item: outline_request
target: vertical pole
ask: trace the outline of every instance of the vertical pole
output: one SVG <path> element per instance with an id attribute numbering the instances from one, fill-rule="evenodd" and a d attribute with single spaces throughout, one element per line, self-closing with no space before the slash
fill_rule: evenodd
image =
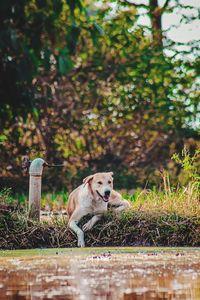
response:
<path id="1" fill-rule="evenodd" d="M 31 163 L 29 171 L 30 178 L 29 183 L 29 217 L 37 221 L 40 221 L 40 205 L 41 193 L 41 189 L 42 173 L 45 162 L 44 160 L 40 158 L 35 158 Z"/>

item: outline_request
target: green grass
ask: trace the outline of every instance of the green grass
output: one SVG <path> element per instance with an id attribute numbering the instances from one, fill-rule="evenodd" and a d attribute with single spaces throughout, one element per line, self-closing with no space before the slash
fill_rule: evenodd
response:
<path id="1" fill-rule="evenodd" d="M 67 204 L 68 198 L 69 193 L 67 191 L 63 190 L 62 191 L 50 193 L 42 193 L 41 198 L 41 209 L 44 210 L 57 211 L 65 209 Z M 28 206 L 28 193 L 27 195 L 22 193 L 22 194 L 11 195 L 11 191 L 10 189 L 6 189 L 0 192 L 0 204 L 9 202 L 9 204 L 18 205 L 21 207 L 26 209 Z"/>
<path id="2" fill-rule="evenodd" d="M 198 187 L 195 182 L 190 182 L 186 187 L 178 188 L 177 189 L 171 187 L 162 191 L 156 190 L 141 190 L 137 189 L 133 194 L 126 193 L 122 193 L 124 198 L 130 201 L 132 209 L 135 211 L 140 211 L 148 213 L 167 213 L 183 215 L 188 216 L 200 216 L 200 192 Z M 43 193 L 41 197 L 41 209 L 43 210 L 56 212 L 65 210 L 67 205 L 68 197 L 68 192 L 63 190 L 63 191 L 51 193 Z M 0 193 L 0 203 L 6 204 L 10 204 L 12 203 L 20 207 L 27 208 L 28 200 L 28 195 L 22 194 L 20 195 L 10 196 L 10 190 L 5 190 Z"/>
<path id="3" fill-rule="evenodd" d="M 151 254 L 151 255 L 155 253 L 168 254 L 172 253 L 177 254 L 177 253 L 186 254 L 190 253 L 195 256 L 200 256 L 200 249 L 195 247 L 178 247 L 174 248 L 168 247 L 143 247 L 141 250 L 141 247 L 95 247 L 91 248 L 90 246 L 86 248 L 62 248 L 40 249 L 34 249 L 18 250 L 12 251 L 14 250 L 8 250 L 0 251 L 0 258 L 5 257 L 22 257 L 55 256 L 57 255 L 62 256 L 66 256 L 68 257 L 76 255 L 86 256 L 90 255 L 94 256 L 95 255 L 102 255 L 103 250 L 103 254 L 108 253 L 113 255 L 124 254 L 135 254 L 140 253 Z"/>
<path id="4" fill-rule="evenodd" d="M 161 191 L 153 190 L 137 190 L 134 195 L 129 196 L 125 195 L 125 198 L 130 201 L 132 205 L 132 209 L 136 211 L 143 211 L 149 213 L 172 213 L 172 214 L 176 213 L 181 215 L 190 216 L 200 216 L 200 192 L 198 187 L 195 183 L 191 183 L 186 187 L 173 189 Z"/>
<path id="5" fill-rule="evenodd" d="M 11 189 L 9 188 L 5 188 L 1 191 L 0 192 L 0 204 L 3 205 L 8 205 L 13 203 L 14 201 L 13 197 L 11 195 Z"/>

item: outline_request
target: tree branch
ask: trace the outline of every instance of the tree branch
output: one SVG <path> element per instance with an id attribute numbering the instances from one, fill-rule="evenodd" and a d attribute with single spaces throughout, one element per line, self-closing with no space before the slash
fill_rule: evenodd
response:
<path id="1" fill-rule="evenodd" d="M 131 5 L 137 8 L 143 8 L 148 9 L 149 8 L 148 5 L 142 4 L 138 4 L 131 2 L 127 0 L 122 0 L 120 1 L 126 4 Z"/>
<path id="2" fill-rule="evenodd" d="M 169 3 L 171 0 L 166 0 L 166 1 L 163 6 L 161 10 L 162 10 L 163 13 L 167 7 L 168 7 Z"/>

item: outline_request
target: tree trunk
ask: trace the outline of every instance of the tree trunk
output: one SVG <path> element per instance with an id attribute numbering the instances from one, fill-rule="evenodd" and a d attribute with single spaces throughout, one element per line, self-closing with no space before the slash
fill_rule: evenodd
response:
<path id="1" fill-rule="evenodd" d="M 163 44 L 163 40 L 162 42 L 163 37 L 162 32 L 162 20 L 161 22 L 162 14 L 162 10 L 160 6 L 159 8 L 158 1 L 159 0 L 149 0 L 149 14 L 151 19 L 152 29 L 152 33 L 153 45 L 155 48 L 157 50 L 162 52 Z"/>

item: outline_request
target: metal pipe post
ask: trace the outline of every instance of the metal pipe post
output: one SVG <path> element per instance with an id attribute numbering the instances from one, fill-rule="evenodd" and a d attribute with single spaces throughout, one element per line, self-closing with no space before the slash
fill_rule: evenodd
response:
<path id="1" fill-rule="evenodd" d="M 40 221 L 40 208 L 41 190 L 42 174 L 43 168 L 46 163 L 43 159 L 39 158 L 35 158 L 31 163 L 29 170 L 30 179 L 29 184 L 29 217 L 35 220 Z"/>

